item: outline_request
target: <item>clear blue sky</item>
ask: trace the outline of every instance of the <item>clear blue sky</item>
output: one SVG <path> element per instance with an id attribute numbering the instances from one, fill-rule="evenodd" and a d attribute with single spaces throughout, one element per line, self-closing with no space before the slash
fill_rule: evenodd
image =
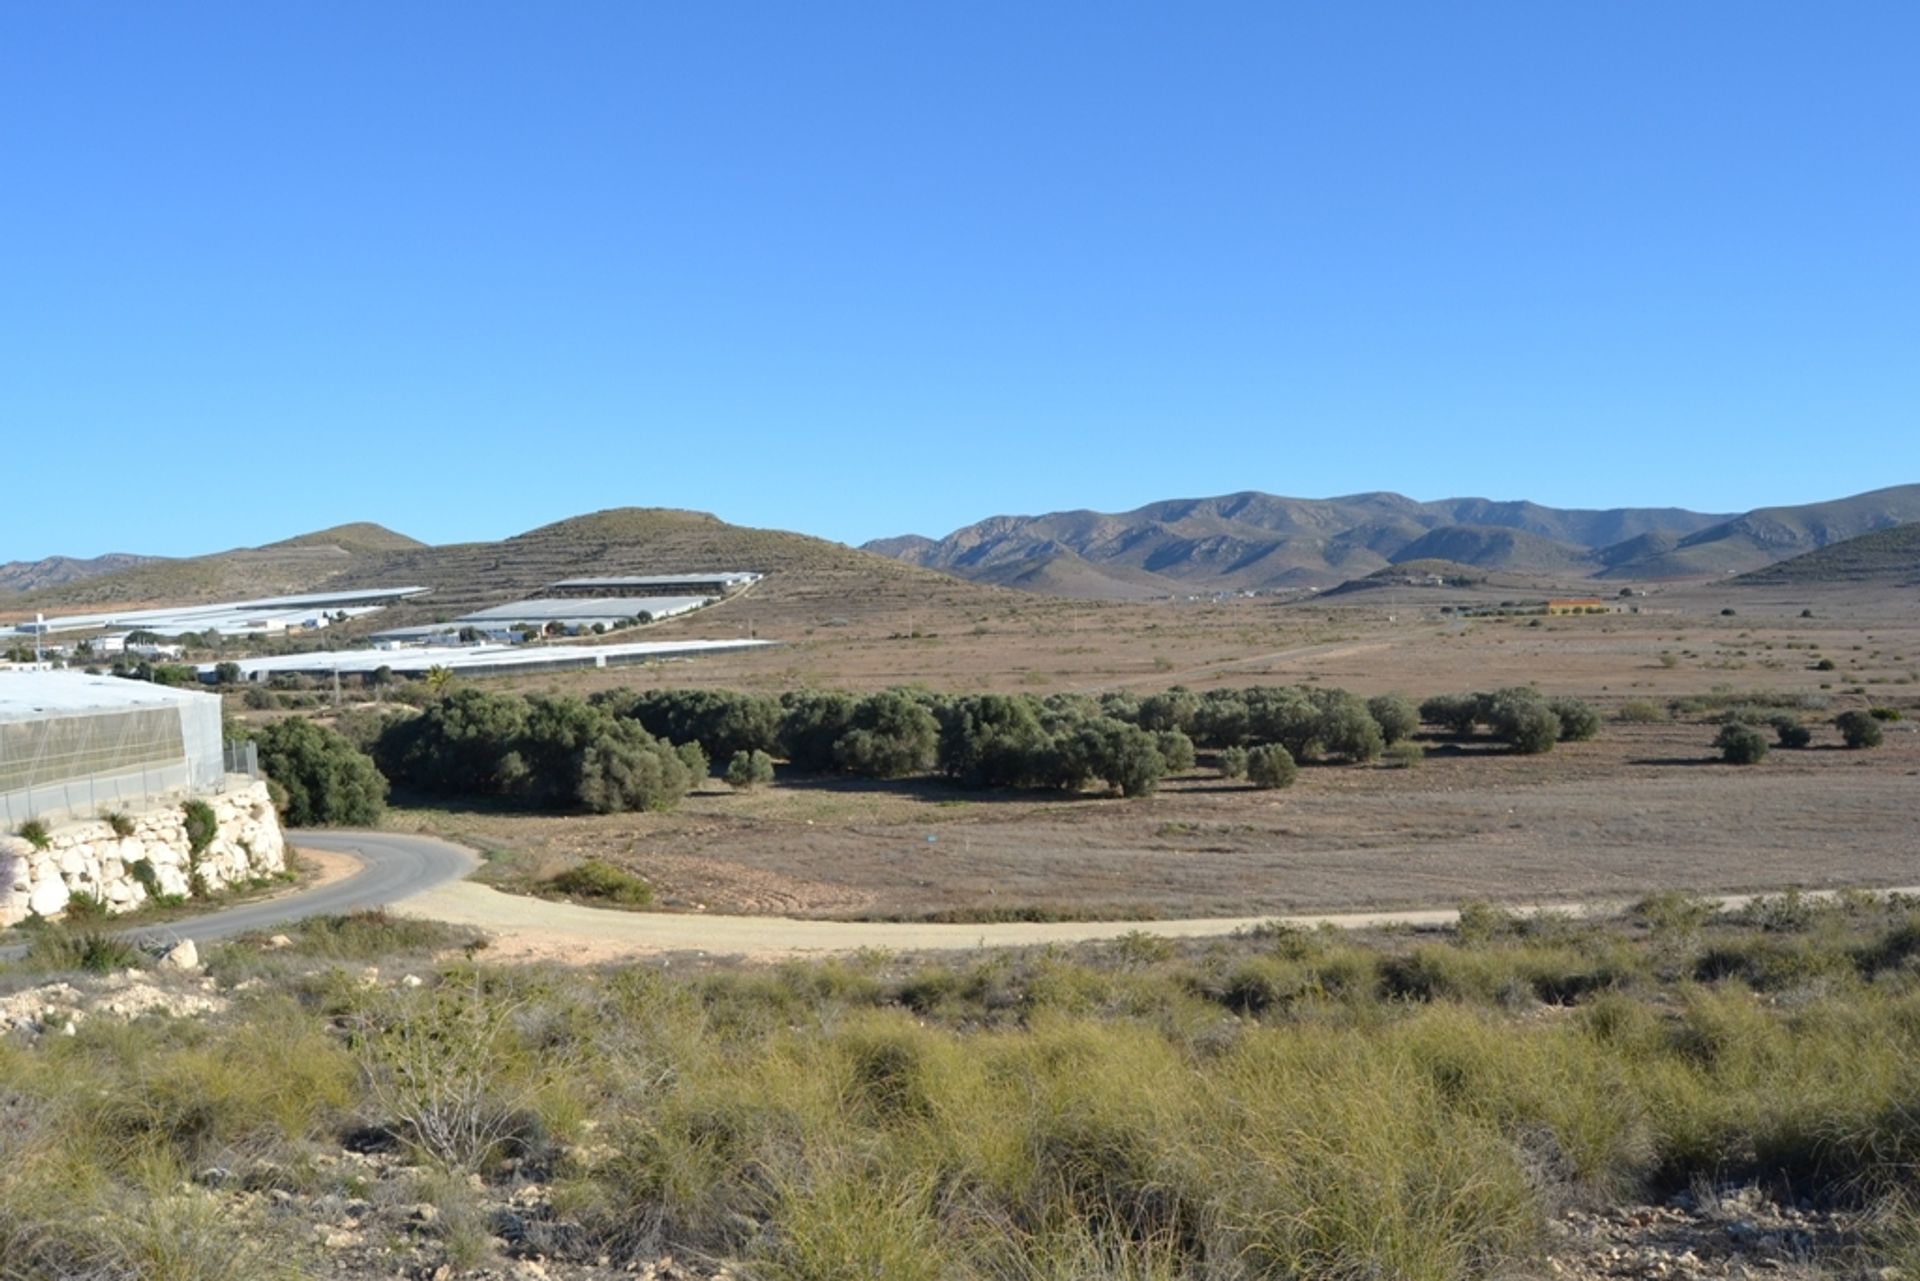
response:
<path id="1" fill-rule="evenodd" d="M 1820 499 L 1920 477 L 1920 4 L 1894 3 L 887 4 L 287 2 L 14 4 L 0 8 L 0 559 L 117 549 L 189 554 L 369 518 L 433 541 L 499 536 L 605 505 L 673 505 L 852 541 L 909 530 L 937 534 L 983 516 L 1258 488 L 1305 497 L 1393 488 L 1421 498 L 1474 494 L 1585 506 L 1668 503 L 1718 510 Z"/>

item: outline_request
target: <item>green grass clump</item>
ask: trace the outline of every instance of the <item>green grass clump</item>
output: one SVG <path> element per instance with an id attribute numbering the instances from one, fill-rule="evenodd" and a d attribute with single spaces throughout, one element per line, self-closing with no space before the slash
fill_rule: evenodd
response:
<path id="1" fill-rule="evenodd" d="M 629 907 L 648 907 L 653 901 L 653 890 L 644 879 L 624 869 L 598 859 L 589 858 L 548 878 L 544 884 L 551 892 L 570 898 L 609 903 Z"/>
<path id="2" fill-rule="evenodd" d="M 293 943 L 287 950 L 296 955 L 342 961 L 372 961 L 399 954 L 436 952 L 471 945 L 479 939 L 474 932 L 436 922 L 394 915 L 377 909 L 346 914 L 306 918 L 286 930 Z"/>

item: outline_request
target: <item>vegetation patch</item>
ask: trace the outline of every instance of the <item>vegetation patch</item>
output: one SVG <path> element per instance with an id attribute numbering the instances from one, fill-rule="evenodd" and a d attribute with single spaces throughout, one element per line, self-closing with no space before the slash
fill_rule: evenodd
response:
<path id="1" fill-rule="evenodd" d="M 591 858 L 551 876 L 544 883 L 544 888 L 551 893 L 572 899 L 609 903 L 624 907 L 641 908 L 650 906 L 653 901 L 653 889 L 644 879 L 613 864 Z"/>

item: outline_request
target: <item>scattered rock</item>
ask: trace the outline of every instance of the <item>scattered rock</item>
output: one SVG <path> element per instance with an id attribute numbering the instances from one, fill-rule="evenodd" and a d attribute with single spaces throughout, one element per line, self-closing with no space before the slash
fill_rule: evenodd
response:
<path id="1" fill-rule="evenodd" d="M 158 963 L 161 968 L 192 972 L 198 972 L 200 968 L 197 947 L 192 939 L 183 939 L 167 951 Z"/>

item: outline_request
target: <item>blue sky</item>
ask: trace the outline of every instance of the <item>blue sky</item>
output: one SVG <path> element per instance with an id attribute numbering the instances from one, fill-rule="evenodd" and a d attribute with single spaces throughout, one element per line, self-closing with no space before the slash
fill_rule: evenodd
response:
<path id="1" fill-rule="evenodd" d="M 935 535 L 987 515 L 1258 489 L 1308 497 L 1391 488 L 1422 498 L 1474 494 L 1585 506 L 1672 504 L 1727 511 L 1920 480 L 1920 12 L 1914 3 L 1010 4 L 410 3 L 18 4 L 0 7 L 0 416 L 7 480 L 0 559 L 121 550 L 190 554 L 368 518 L 432 541 L 495 537 L 607 505 L 678 505 L 850 541 L 911 530 Z"/>

